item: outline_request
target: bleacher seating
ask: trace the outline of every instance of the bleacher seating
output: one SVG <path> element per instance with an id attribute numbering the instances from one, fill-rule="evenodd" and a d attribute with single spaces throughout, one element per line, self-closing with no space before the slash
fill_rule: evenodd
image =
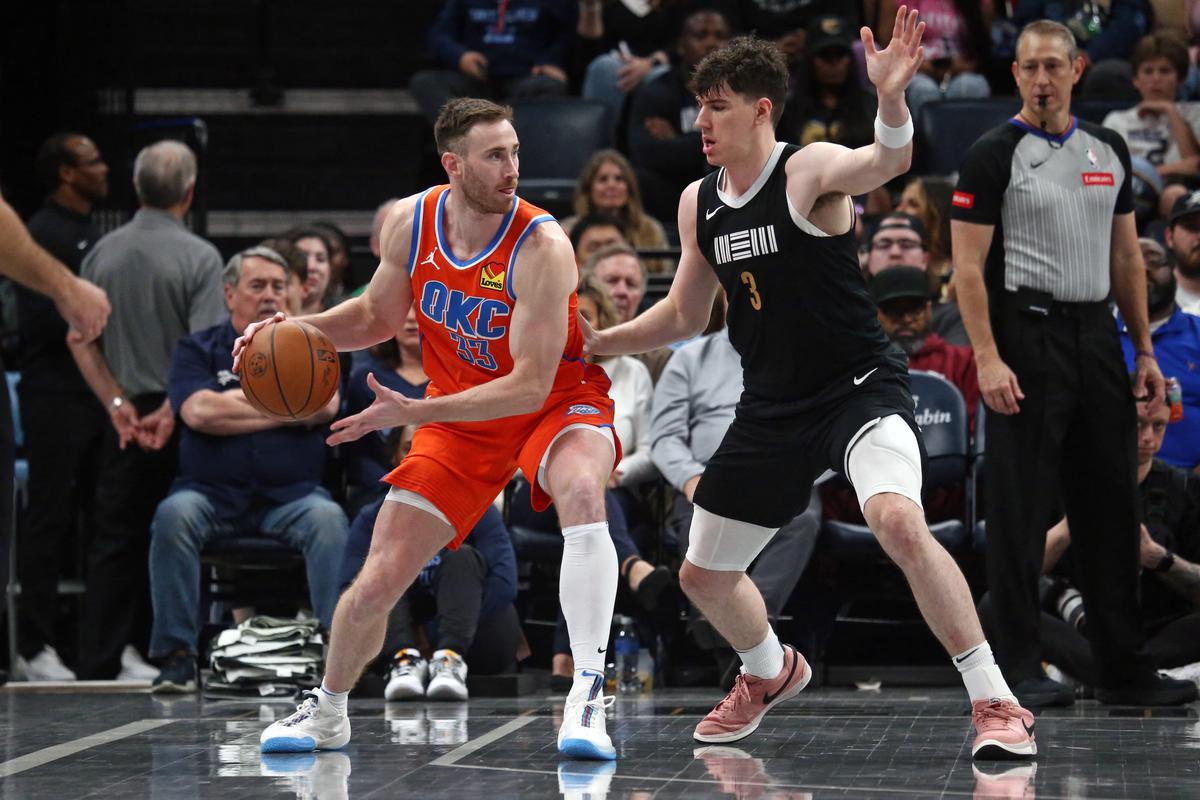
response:
<path id="1" fill-rule="evenodd" d="M 931 175 L 947 175 L 957 172 L 968 149 L 981 136 L 1017 113 L 1021 105 L 1020 99 L 1008 97 L 982 100 L 953 100 L 925 103 L 916 122 L 916 138 L 913 167 L 914 174 Z M 1122 101 L 1077 101 L 1072 104 L 1072 111 L 1078 118 L 1099 124 L 1110 111 L 1128 108 L 1130 103 Z"/>
<path id="2" fill-rule="evenodd" d="M 520 138 L 523 157 L 521 161 L 520 192 L 525 199 L 559 216 L 569 216 L 576 180 L 584 164 L 594 151 L 612 146 L 612 130 L 606 105 L 597 101 L 567 98 L 563 99 L 523 100 L 513 103 L 514 125 Z"/>

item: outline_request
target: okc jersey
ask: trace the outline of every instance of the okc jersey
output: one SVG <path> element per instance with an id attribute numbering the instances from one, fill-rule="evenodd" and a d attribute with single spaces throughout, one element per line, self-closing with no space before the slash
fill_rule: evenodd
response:
<path id="1" fill-rule="evenodd" d="M 450 186 L 442 185 L 430 188 L 420 196 L 414 214 L 409 270 L 413 298 L 422 339 L 423 366 L 435 394 L 456 393 L 510 373 L 514 365 L 508 338 L 513 305 L 517 299 L 513 285 L 513 269 L 521 246 L 538 225 L 554 221 L 552 216 L 516 196 L 494 237 L 481 253 L 462 260 L 450 250 L 443 233 L 443 222 Z M 556 382 L 580 380 L 586 366 L 582 360 L 583 338 L 577 324 L 577 295 L 573 292 L 569 299 L 567 337 Z"/>
<path id="2" fill-rule="evenodd" d="M 608 395 L 610 381 L 602 368 L 588 363 L 582 358 L 583 338 L 576 321 L 577 297 L 573 291 L 563 312 L 568 313 L 567 339 L 551 390 L 539 411 L 481 421 L 428 423 L 417 428 L 409 454 L 384 480 L 394 487 L 415 493 L 434 505 L 456 530 L 449 547 L 456 549 L 519 468 L 530 481 L 532 508 L 543 511 L 552 501 L 541 478 L 553 442 L 566 431 L 581 427 L 613 429 L 613 404 Z M 553 222 L 552 216 L 516 197 L 484 252 L 462 261 L 448 247 L 442 229 L 449 189 L 446 185 L 431 188 L 420 196 L 415 209 L 408 269 L 422 342 L 423 367 L 430 379 L 429 396 L 453 394 L 511 373 L 514 365 L 508 338 L 513 308 L 518 299 L 513 286 L 513 272 L 521 245 L 540 223 Z M 606 434 L 613 447 L 614 465 L 621 459 L 620 444 L 613 435 Z M 526 270 L 542 266 L 524 263 Z"/>

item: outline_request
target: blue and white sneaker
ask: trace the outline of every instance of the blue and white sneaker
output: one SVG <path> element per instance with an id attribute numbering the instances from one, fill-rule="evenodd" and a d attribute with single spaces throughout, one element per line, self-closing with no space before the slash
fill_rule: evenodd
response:
<path id="1" fill-rule="evenodd" d="M 615 774 L 617 767 L 615 761 L 563 761 L 558 764 L 559 791 L 563 800 L 604 800 L 609 792 L 613 774 Z"/>
<path id="2" fill-rule="evenodd" d="M 260 748 L 262 753 L 300 753 L 318 750 L 334 750 L 342 748 L 349 742 L 351 731 L 348 715 L 338 713 L 325 704 L 320 703 L 319 688 L 303 693 L 303 700 L 292 715 L 269 726 L 260 736 Z"/>
<path id="3" fill-rule="evenodd" d="M 615 703 L 615 696 L 603 696 L 604 676 L 598 672 L 582 671 L 576 679 L 566 701 L 563 722 L 558 735 L 558 750 L 561 755 L 573 758 L 599 760 L 616 760 L 616 752 L 606 731 L 605 724 L 605 711 Z"/>

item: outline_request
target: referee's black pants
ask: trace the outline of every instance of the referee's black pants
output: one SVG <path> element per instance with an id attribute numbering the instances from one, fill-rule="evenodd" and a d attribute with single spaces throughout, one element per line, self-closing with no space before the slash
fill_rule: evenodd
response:
<path id="1" fill-rule="evenodd" d="M 995 624 L 990 640 L 1002 671 L 1011 683 L 1041 675 L 1039 584 L 1047 531 L 1059 509 L 1065 509 L 1071 533 L 1077 578 L 1084 601 L 1101 688 L 1117 688 L 1152 672 L 1140 621 L 1135 406 L 1114 320 L 1106 304 L 1054 304 L 1047 316 L 1021 310 L 1013 295 L 1005 293 L 992 302 L 993 326 L 1001 359 L 1014 371 L 1025 397 L 1016 416 L 988 413 L 986 420 L 986 471 L 985 506 L 988 529 L 987 578 L 995 609 Z"/>

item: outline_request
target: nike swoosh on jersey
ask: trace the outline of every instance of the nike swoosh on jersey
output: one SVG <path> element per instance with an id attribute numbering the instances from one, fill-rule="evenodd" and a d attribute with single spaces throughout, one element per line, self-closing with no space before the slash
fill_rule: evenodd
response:
<path id="1" fill-rule="evenodd" d="M 870 375 L 878 369 L 877 366 L 860 377 L 853 378 L 853 384 L 857 386 L 861 385 Z"/>
<path id="2" fill-rule="evenodd" d="M 714 209 L 706 210 L 706 221 L 709 220 L 725 207 L 723 206 L 719 206 Z"/>

